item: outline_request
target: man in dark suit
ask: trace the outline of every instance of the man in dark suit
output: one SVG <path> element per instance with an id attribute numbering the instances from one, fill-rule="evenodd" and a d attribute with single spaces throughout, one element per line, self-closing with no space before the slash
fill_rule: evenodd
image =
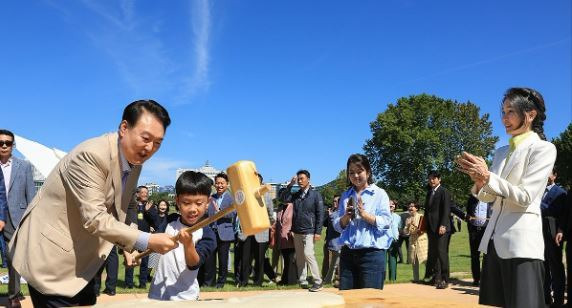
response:
<path id="1" fill-rule="evenodd" d="M 9 243 L 28 205 L 32 200 L 35 194 L 35 187 L 33 179 L 33 172 L 32 165 L 27 161 L 12 156 L 13 149 L 15 145 L 15 139 L 14 135 L 11 131 L 0 129 L 0 165 L 4 177 L 7 202 L 7 206 L 4 211 L 5 221 L 5 225 L 3 231 L 4 240 Z M 20 276 L 13 268 L 9 259 L 8 266 L 9 279 L 8 288 L 9 306 L 14 307 L 19 307 L 21 301 L 24 297 L 20 290 Z"/>
<path id="2" fill-rule="evenodd" d="M 541 203 L 541 211 L 543 226 L 543 233 L 545 248 L 544 253 L 545 259 L 544 263 L 545 271 L 544 292 L 545 290 L 545 300 L 548 305 L 553 304 L 557 307 L 563 306 L 564 302 L 565 275 L 565 271 L 562 259 L 563 250 L 557 239 L 557 234 L 562 232 L 565 218 L 565 211 L 566 191 L 561 187 L 555 184 L 555 180 L 557 176 L 556 170 L 554 168 L 548 178 L 547 186 L 544 193 Z"/>
<path id="3" fill-rule="evenodd" d="M 566 248 L 566 260 L 567 268 L 566 272 L 567 280 L 567 294 L 571 294 L 572 294 L 572 246 L 571 242 L 572 236 L 572 193 L 568 192 L 566 198 L 564 209 L 563 229 L 558 231 L 555 242 L 562 247 L 563 243 L 563 239 L 567 241 Z M 567 305 L 571 307 L 572 301 L 570 295 L 568 295 Z"/>
<path id="4" fill-rule="evenodd" d="M 478 286 L 480 282 L 481 267 L 480 254 L 478 249 L 492 211 L 492 207 L 488 204 L 480 201 L 472 195 L 469 195 L 466 207 L 467 213 L 465 219 L 467 222 L 467 226 L 469 234 L 469 238 L 471 261 L 471 267 L 474 286 Z"/>
<path id="5" fill-rule="evenodd" d="M 448 239 L 451 230 L 450 221 L 451 198 L 447 190 L 440 185 L 441 181 L 440 174 L 435 171 L 431 171 L 428 176 L 429 189 L 425 203 L 425 215 L 427 222 L 428 246 L 428 257 L 426 277 L 432 273 L 436 288 L 440 289 L 444 289 L 448 287 L 449 264 L 448 259 Z"/>
<path id="6" fill-rule="evenodd" d="M 152 204 L 148 199 L 148 188 L 145 186 L 138 186 L 136 190 L 136 202 L 137 220 L 138 229 L 141 231 L 151 233 L 151 228 L 152 222 L 148 220 L 149 218 L 143 213 L 150 208 Z M 136 287 L 144 289 L 146 288 L 146 284 L 148 277 L 148 263 L 150 257 L 146 256 L 141 259 L 140 266 L 139 285 Z M 134 284 L 133 280 L 134 268 L 132 267 L 125 267 L 125 284 L 126 288 L 133 288 Z"/>

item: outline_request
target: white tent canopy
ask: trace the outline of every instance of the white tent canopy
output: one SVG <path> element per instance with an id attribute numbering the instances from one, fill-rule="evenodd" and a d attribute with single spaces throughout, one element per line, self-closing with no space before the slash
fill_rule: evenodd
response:
<path id="1" fill-rule="evenodd" d="M 16 149 L 46 178 L 55 166 L 56 166 L 60 159 L 64 157 L 67 153 L 56 148 L 50 148 L 37 142 L 15 135 Z"/>

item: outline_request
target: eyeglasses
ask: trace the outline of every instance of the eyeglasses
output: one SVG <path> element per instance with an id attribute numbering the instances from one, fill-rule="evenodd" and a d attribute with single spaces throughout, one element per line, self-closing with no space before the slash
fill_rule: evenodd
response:
<path id="1" fill-rule="evenodd" d="M 15 143 L 12 141 L 8 141 L 0 140 L 0 147 L 3 147 L 4 145 L 8 147 L 10 147 Z"/>

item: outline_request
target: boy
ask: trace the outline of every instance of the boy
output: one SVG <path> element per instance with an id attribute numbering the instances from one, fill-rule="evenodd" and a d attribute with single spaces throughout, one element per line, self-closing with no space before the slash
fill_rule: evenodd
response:
<path id="1" fill-rule="evenodd" d="M 198 269 L 213 253 L 216 248 L 216 237 L 211 228 L 207 226 L 192 233 L 180 232 L 179 241 L 182 245 L 162 256 L 159 261 L 154 279 L 149 292 L 149 298 L 161 300 L 197 300 L 199 296 L 199 285 L 197 279 Z M 180 212 L 180 218 L 168 224 L 165 233 L 174 236 L 182 230 L 195 224 L 202 219 L 208 207 L 212 184 L 212 180 L 202 173 L 190 171 L 185 171 L 176 182 L 176 203 Z"/>

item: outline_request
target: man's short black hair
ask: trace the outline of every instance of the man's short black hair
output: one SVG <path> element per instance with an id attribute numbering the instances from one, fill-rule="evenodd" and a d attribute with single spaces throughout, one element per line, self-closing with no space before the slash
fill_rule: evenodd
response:
<path id="1" fill-rule="evenodd" d="M 213 182 L 209 177 L 204 174 L 200 172 L 190 171 L 186 171 L 181 174 L 177 180 L 175 187 L 175 191 L 177 196 L 182 194 L 199 195 L 203 195 L 210 196 Z"/>
<path id="2" fill-rule="evenodd" d="M 15 140 L 15 136 L 14 135 L 11 131 L 4 129 L 0 129 L 0 135 L 7 135 L 11 137 L 13 142 Z"/>
<path id="3" fill-rule="evenodd" d="M 134 127 L 141 115 L 145 112 L 151 113 L 153 115 L 161 122 L 165 131 L 171 122 L 169 115 L 166 109 L 154 100 L 139 100 L 133 102 L 126 106 L 123 113 L 122 120 L 126 121 L 129 127 Z"/>
<path id="4" fill-rule="evenodd" d="M 310 177 L 310 172 L 307 170 L 306 170 L 302 169 L 304 170 L 299 170 L 296 174 L 297 176 L 301 174 L 303 174 L 307 176 L 309 179 Z"/>
<path id="5" fill-rule="evenodd" d="M 228 184 L 229 179 L 228 181 L 228 175 L 226 173 L 222 172 L 218 173 L 215 177 L 215 182 L 217 178 L 221 178 L 225 179 L 225 180 Z"/>
<path id="6" fill-rule="evenodd" d="M 428 173 L 428 178 L 439 178 L 440 180 L 441 176 L 440 173 L 438 171 L 434 170 L 433 170 Z"/>

